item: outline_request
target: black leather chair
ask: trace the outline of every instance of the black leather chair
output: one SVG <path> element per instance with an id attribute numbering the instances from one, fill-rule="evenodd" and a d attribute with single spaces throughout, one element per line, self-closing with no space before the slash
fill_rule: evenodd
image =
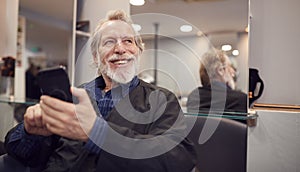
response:
<path id="1" fill-rule="evenodd" d="M 188 136 L 195 144 L 198 157 L 197 166 L 197 171 L 204 172 L 246 172 L 247 144 L 247 128 L 246 124 L 233 120 L 229 119 L 213 117 L 205 117 L 201 116 L 185 115 L 186 122 L 188 126 L 191 130 Z M 19 163 L 10 157 L 5 154 L 5 155 L 0 156 L 0 171 L 8 171 L 7 166 L 10 167 L 9 171 L 37 171 L 34 169 L 30 169 L 23 166 Z M 203 130 L 204 134 L 200 134 Z M 199 138 L 201 136 L 200 143 L 199 142 Z"/>
<path id="2" fill-rule="evenodd" d="M 34 171 L 33 171 L 29 168 L 24 166 L 19 162 L 14 159 L 6 154 L 0 156 L 0 172 L 34 172 Z M 35 172 L 38 172 L 36 170 Z"/>
<path id="3" fill-rule="evenodd" d="M 5 146 L 4 148 L 4 144 L 1 140 L 0 142 L 0 155 L 2 155 L 6 153 Z"/>
<path id="4" fill-rule="evenodd" d="M 197 167 L 200 172 L 246 172 L 247 148 L 247 125 L 243 123 L 234 120 L 222 118 L 198 116 L 186 115 L 186 122 L 189 127 L 192 127 L 192 129 L 188 136 L 196 145 L 197 155 L 198 153 L 198 160 Z M 199 142 L 199 138 L 202 131 L 205 132 L 201 134 L 200 144 Z"/>

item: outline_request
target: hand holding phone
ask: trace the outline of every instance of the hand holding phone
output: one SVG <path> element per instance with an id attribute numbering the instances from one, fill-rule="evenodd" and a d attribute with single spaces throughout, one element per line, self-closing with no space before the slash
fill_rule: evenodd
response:
<path id="1" fill-rule="evenodd" d="M 70 82 L 64 66 L 60 66 L 58 67 L 48 68 L 40 71 L 37 76 L 38 83 L 41 89 L 42 94 L 57 98 L 61 100 L 69 102 L 73 102 L 72 99 L 72 95 L 70 91 Z"/>

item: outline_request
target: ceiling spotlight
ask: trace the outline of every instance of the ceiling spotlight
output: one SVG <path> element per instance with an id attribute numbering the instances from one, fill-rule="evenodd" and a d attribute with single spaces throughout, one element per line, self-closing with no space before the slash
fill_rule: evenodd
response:
<path id="1" fill-rule="evenodd" d="M 224 44 L 226 45 L 222 45 L 222 50 L 225 51 L 230 51 L 232 48 L 232 46 L 228 44 Z"/>
<path id="2" fill-rule="evenodd" d="M 132 26 L 136 32 L 139 32 L 141 30 L 141 26 L 138 24 L 132 24 Z"/>
<path id="3" fill-rule="evenodd" d="M 180 28 L 181 31 L 184 32 L 191 32 L 193 28 L 192 27 L 191 25 L 182 25 Z"/>
<path id="4" fill-rule="evenodd" d="M 232 51 L 232 55 L 237 56 L 239 55 L 239 50 L 236 50 L 236 49 Z"/>
<path id="5" fill-rule="evenodd" d="M 146 0 L 130 0 L 130 4 L 136 6 L 140 6 L 144 5 L 145 1 Z"/>

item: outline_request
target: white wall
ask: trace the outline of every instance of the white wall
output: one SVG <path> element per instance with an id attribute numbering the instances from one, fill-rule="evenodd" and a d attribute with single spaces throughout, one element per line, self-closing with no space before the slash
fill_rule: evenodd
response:
<path id="1" fill-rule="evenodd" d="M 157 80 L 157 85 L 167 88 L 172 91 L 179 95 L 183 95 L 187 96 L 191 91 L 201 84 L 199 76 L 199 72 L 200 60 L 202 54 L 206 52 L 209 48 L 210 44 L 204 37 L 187 37 L 183 38 L 160 38 L 158 42 L 157 69 L 158 69 Z M 140 66 L 140 72 L 147 69 L 154 70 L 154 42 L 151 40 L 145 40 L 145 46 L 146 50 L 141 59 Z"/>
<path id="2" fill-rule="evenodd" d="M 17 42 L 16 44 L 17 34 L 17 26 L 18 18 L 17 20 L 18 6 L 18 0 L 1 0 L 0 3 L 0 19 L 1 23 L 0 28 L 0 55 L 1 57 L 6 56 L 11 56 L 15 57 L 16 55 L 16 50 Z"/>
<path id="3" fill-rule="evenodd" d="M 248 51 L 249 43 L 248 34 L 239 34 L 238 37 L 237 49 L 239 50 L 239 55 L 235 57 L 238 65 L 237 66 L 238 76 L 237 83 L 236 87 L 242 91 L 246 93 L 248 93 L 249 73 L 249 69 L 248 71 L 249 66 L 248 61 Z"/>
<path id="4" fill-rule="evenodd" d="M 264 81 L 265 85 L 265 89 L 262 97 L 257 102 L 262 103 L 285 104 L 295 104 L 299 105 L 300 101 L 300 81 L 299 76 L 300 70 L 299 66 L 300 62 L 299 53 L 300 31 L 299 32 L 300 22 L 299 18 L 300 14 L 299 8 L 300 4 L 300 0 L 250 0 L 250 15 L 249 54 L 249 67 L 258 68 L 260 75 Z M 299 165 L 300 153 L 299 149 L 300 141 L 300 128 L 299 124 L 300 118 L 300 112 L 287 112 L 262 110 L 258 112 L 259 117 L 257 126 L 248 129 L 248 172 L 255 172 L 259 171 L 270 172 L 276 171 L 295 172 L 300 170 L 300 163 Z"/>
<path id="5" fill-rule="evenodd" d="M 6 26 L 6 31 L 5 33 L 7 37 L 6 40 L 6 54 L 10 55 L 15 57 L 16 55 L 17 39 L 17 35 L 18 17 L 18 7 L 19 1 L 17 0 L 6 0 L 6 21 L 4 25 Z"/>
<path id="6" fill-rule="evenodd" d="M 300 9 L 299 11 L 300 4 L 300 0 L 250 0 L 250 14 L 252 17 L 250 20 L 250 32 L 249 67 L 259 68 L 259 72 L 265 84 L 265 89 L 262 97 L 257 102 L 263 103 L 296 104 L 300 105 L 300 80 L 299 78 L 300 70 L 299 66 L 300 62 L 299 51 L 300 33 L 299 29 L 300 25 Z"/>
<path id="7" fill-rule="evenodd" d="M 100 19 L 104 18 L 109 10 L 120 9 L 122 9 L 129 14 L 130 14 L 130 8 L 129 10 L 130 5 L 128 0 L 83 0 L 82 6 L 83 10 L 81 15 L 79 19 L 77 20 L 89 20 L 90 22 L 90 31 L 93 32 L 93 31 L 97 25 Z M 88 43 L 85 48 L 83 48 L 82 52 L 77 61 L 75 64 L 75 68 L 74 73 L 75 71 L 74 81 L 75 85 L 78 85 L 91 80 L 95 77 L 96 73 L 95 68 L 91 68 L 92 61 L 92 57 L 90 53 L 89 47 Z"/>
<path id="8" fill-rule="evenodd" d="M 0 103 L 0 141 L 4 141 L 7 133 L 14 125 L 14 118 L 13 113 L 14 115 L 14 110 L 10 104 L 6 103 Z"/>
<path id="9" fill-rule="evenodd" d="M 258 110 L 257 112 L 259 116 L 257 122 L 257 126 L 248 128 L 248 141 L 247 164 L 247 172 L 300 172 L 300 151 L 299 147 L 300 143 L 300 127 L 299 123 L 300 119 L 300 112 L 286 112 L 274 111 Z"/>
<path id="10" fill-rule="evenodd" d="M 18 8 L 18 0 L 1 0 L 0 3 L 0 19 L 1 23 L 0 28 L 0 55 L 1 57 L 6 56 L 11 56 L 16 57 L 17 35 L 17 26 L 18 18 L 17 20 Z M 5 103 L 1 102 L 3 103 L 0 103 L 0 140 L 4 142 L 4 138 L 8 130 L 13 126 L 14 122 L 13 113 L 13 109 L 10 104 Z M 15 78 L 21 77 L 20 76 L 18 70 L 18 68 L 16 68 Z M 19 78 L 19 82 L 21 80 L 22 82 L 22 78 Z"/>
<path id="11" fill-rule="evenodd" d="M 2 24 L 1 23 L 0 30 L 0 56 L 2 57 L 9 56 L 16 57 L 17 45 L 17 39 L 18 17 L 18 10 L 19 0 L 1 0 L 0 5 L 0 16 L 1 14 L 0 20 Z M 17 99 L 23 99 L 25 91 L 21 89 L 24 88 L 24 75 L 22 66 L 17 66 L 15 67 L 14 88 L 14 97 Z"/>
<path id="12" fill-rule="evenodd" d="M 5 33 L 6 29 L 6 25 L 2 24 L 0 26 L 0 55 L 1 57 L 6 55 L 5 52 L 5 42 L 6 36 L 5 38 L 6 34 Z M 0 21 L 2 22 L 6 20 L 6 1 L 1 0 L 0 3 Z"/>
<path id="13" fill-rule="evenodd" d="M 158 85 L 169 89 L 179 95 L 187 96 L 192 90 L 201 85 L 199 74 L 200 60 L 202 55 L 209 49 L 211 45 L 206 37 L 201 37 L 196 36 L 192 37 L 169 38 L 159 39 L 158 44 L 158 70 L 159 70 L 157 79 Z M 238 44 L 237 46 L 240 52 L 240 55 L 236 57 L 238 65 L 238 69 L 240 72 L 238 88 L 247 93 L 248 83 L 248 39 L 247 35 L 240 35 L 238 39 Z M 154 52 L 153 48 L 154 46 L 152 40 L 145 40 L 146 50 L 141 60 L 140 71 L 147 69 L 154 69 Z M 168 74 L 163 74 L 164 72 Z"/>

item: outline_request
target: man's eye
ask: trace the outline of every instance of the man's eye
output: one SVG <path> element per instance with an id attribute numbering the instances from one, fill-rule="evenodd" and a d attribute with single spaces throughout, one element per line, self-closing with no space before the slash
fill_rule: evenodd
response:
<path id="1" fill-rule="evenodd" d="M 133 40 L 131 39 L 127 39 L 124 41 L 128 44 L 132 44 L 133 42 Z"/>
<path id="2" fill-rule="evenodd" d="M 105 41 L 104 42 L 105 47 L 106 46 L 113 45 L 115 41 L 113 40 L 107 40 Z"/>

